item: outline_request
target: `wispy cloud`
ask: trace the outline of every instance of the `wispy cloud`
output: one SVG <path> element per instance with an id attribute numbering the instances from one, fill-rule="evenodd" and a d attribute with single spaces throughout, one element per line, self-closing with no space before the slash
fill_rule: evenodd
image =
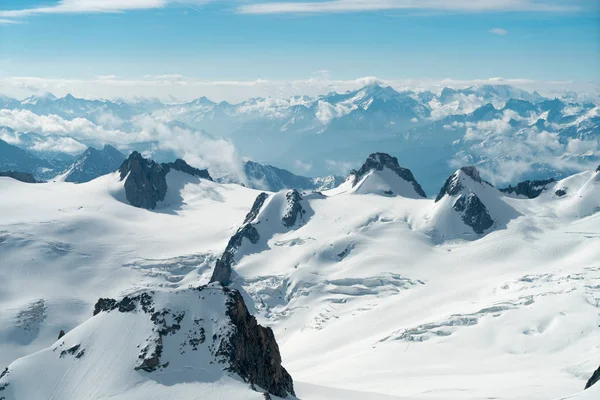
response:
<path id="1" fill-rule="evenodd" d="M 0 10 L 0 17 L 9 18 L 16 18 L 42 14 L 57 14 L 80 13 L 115 13 L 127 11 L 149 9 L 155 9 L 162 8 L 170 4 L 179 4 L 192 7 L 199 4 L 205 4 L 211 0 L 61 0 L 52 5 L 41 5 L 37 7 L 9 10 Z"/>
<path id="2" fill-rule="evenodd" d="M 488 32 L 495 35 L 504 36 L 508 34 L 508 31 L 504 29 L 500 28 L 492 28 L 494 29 L 490 29 Z"/>
<path id="3" fill-rule="evenodd" d="M 243 5 L 237 8 L 238 13 L 249 14 L 284 14 L 288 13 L 301 14 L 336 13 L 394 10 L 404 9 L 417 10 L 433 10 L 469 12 L 502 12 L 525 11 L 535 11 L 556 12 L 577 10 L 578 6 L 573 6 L 570 1 L 542 0 L 425 0 L 417 1 L 409 0 L 333 0 L 329 1 L 297 2 L 285 2 L 277 1 Z"/>
<path id="4" fill-rule="evenodd" d="M 16 24 L 21 22 L 19 21 L 7 19 L 0 19 L 0 25 Z"/>

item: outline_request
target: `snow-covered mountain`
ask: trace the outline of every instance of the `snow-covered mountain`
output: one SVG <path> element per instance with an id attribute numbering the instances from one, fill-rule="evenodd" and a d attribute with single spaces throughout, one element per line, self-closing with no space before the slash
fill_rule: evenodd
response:
<path id="1" fill-rule="evenodd" d="M 72 165 L 58 178 L 68 182 L 82 183 L 90 181 L 98 177 L 115 171 L 125 160 L 126 156 L 112 146 L 106 145 L 100 150 L 90 147 L 76 159 Z"/>
<path id="2" fill-rule="evenodd" d="M 247 399 L 284 398 L 294 394 L 292 378 L 281 365 L 281 357 L 271 329 L 260 326 L 249 313 L 241 295 L 220 285 L 210 285 L 174 291 L 165 289 L 138 293 L 119 300 L 105 298 L 99 299 L 94 308 L 94 316 L 58 339 L 53 345 L 32 355 L 15 361 L 6 368 L 0 378 L 0 395 L 7 400 L 30 399 L 96 399 L 107 397 L 118 399 L 161 399 L 175 397 L 181 399 Z"/>
<path id="3" fill-rule="evenodd" d="M 287 170 L 270 165 L 265 165 L 249 160 L 244 162 L 244 172 L 247 186 L 256 189 L 276 192 L 285 189 L 296 189 L 302 191 L 320 191 L 332 189 L 336 187 L 344 181 L 344 178 L 338 176 L 332 175 L 317 177 L 307 177 L 294 174 Z M 216 178 L 217 181 L 227 183 L 242 183 L 229 173 Z"/>
<path id="4" fill-rule="evenodd" d="M 337 188 L 314 194 L 296 191 L 262 192 L 235 184 L 222 184 L 189 173 L 183 165 L 165 167 L 133 154 L 118 171 L 78 185 L 62 182 L 31 184 L 0 176 L 0 281 L 0 363 L 8 367 L 0 376 L 1 395 L 7 399 L 158 398 L 250 398 L 292 394 L 291 379 L 280 368 L 282 361 L 293 380 L 293 392 L 301 399 L 466 399 L 497 398 L 510 399 L 595 398 L 597 384 L 580 393 L 598 366 L 599 346 L 600 169 L 589 170 L 549 183 L 535 196 L 502 192 L 486 182 L 476 168 L 466 167 L 453 172 L 436 200 L 421 195 L 420 176 L 405 168 L 411 166 L 385 153 L 372 154 Z M 137 188 L 162 189 L 153 179 L 164 177 L 165 197 L 152 209 L 133 207 L 127 197 L 127 180 L 140 172 L 148 181 L 134 179 Z M 222 343 L 232 343 L 232 332 L 242 333 L 253 343 L 220 351 Z M 235 308 L 243 321 L 256 321 L 241 329 L 229 311 Z M 270 369 L 245 374 L 258 365 L 256 355 Z M 486 212 L 493 223 L 477 233 Z"/>
<path id="5" fill-rule="evenodd" d="M 307 165 L 312 176 L 344 175 L 349 172 L 348 165 L 357 164 L 365 154 L 384 150 L 394 154 L 420 178 L 420 183 L 426 192 L 433 193 L 459 165 L 477 165 L 481 172 L 495 178 L 493 183 L 502 186 L 521 180 L 559 179 L 590 168 L 600 162 L 600 120 L 598 95 L 579 96 L 569 92 L 557 98 L 544 96 L 509 85 L 479 85 L 462 88 L 443 88 L 439 92 L 399 90 L 380 84 L 375 83 L 344 93 L 330 93 L 312 97 L 308 96 L 253 98 L 236 104 L 212 101 L 205 97 L 182 103 L 162 103 L 156 99 L 127 101 L 89 100 L 68 95 L 60 98 L 47 94 L 20 100 L 4 98 L 0 101 L 0 123 L 15 130 L 24 140 L 30 135 L 31 146 L 42 149 L 68 149 L 75 156 L 87 147 L 103 145 L 109 136 L 116 143 L 146 154 L 172 152 L 167 159 L 187 155 L 188 148 L 198 146 L 193 136 L 222 137 L 232 142 L 241 156 L 286 169 L 295 174 L 305 174 Z M 27 143 L 12 143 L 25 148 Z M 265 189 L 277 189 L 266 184 Z"/>

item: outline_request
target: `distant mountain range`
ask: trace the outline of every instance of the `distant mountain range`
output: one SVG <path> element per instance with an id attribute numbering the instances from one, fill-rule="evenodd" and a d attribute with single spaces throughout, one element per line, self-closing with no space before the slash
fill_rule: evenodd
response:
<path id="1" fill-rule="evenodd" d="M 0 111 L 7 114 L 0 122 L 20 136 L 18 146 L 31 149 L 69 149 L 70 154 L 107 143 L 145 152 L 155 152 L 170 131 L 181 129 L 222 137 L 232 142 L 242 156 L 297 173 L 307 173 L 297 165 L 308 165 L 312 176 L 346 175 L 349 165 L 356 164 L 367 153 L 384 150 L 394 154 L 418 176 L 426 192 L 433 192 L 458 165 L 477 164 L 484 175 L 489 173 L 497 178 L 499 183 L 512 183 L 525 179 L 560 178 L 600 163 L 600 98 L 569 93 L 559 98 L 549 98 L 508 85 L 483 85 L 457 89 L 446 87 L 439 92 L 423 91 L 398 91 L 390 87 L 374 84 L 344 93 L 333 92 L 316 97 L 296 96 L 285 98 L 253 98 L 237 104 L 212 101 L 205 97 L 182 103 L 167 104 L 154 99 L 138 101 L 84 100 L 70 95 L 58 98 L 49 94 L 20 100 L 0 97 Z M 45 132 L 21 121 L 51 116 L 60 120 L 60 130 Z M 259 171 L 258 181 L 271 175 L 273 171 Z M 159 138 L 151 133 L 154 126 L 162 126 Z M 282 187 L 273 180 L 267 184 L 268 188 Z M 23 125 L 27 125 L 27 133 L 19 132 Z M 108 135 L 119 143 L 107 140 Z"/>

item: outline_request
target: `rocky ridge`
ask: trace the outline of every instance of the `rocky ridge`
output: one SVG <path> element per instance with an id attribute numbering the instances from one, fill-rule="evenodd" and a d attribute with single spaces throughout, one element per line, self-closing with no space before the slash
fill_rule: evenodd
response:
<path id="1" fill-rule="evenodd" d="M 382 171 L 386 168 L 392 171 L 402 179 L 411 183 L 416 193 L 423 198 L 427 197 L 421 186 L 416 180 L 410 170 L 399 166 L 398 159 L 386 153 L 372 153 L 367 159 L 360 169 L 351 171 L 350 175 L 354 177 L 353 186 L 356 186 L 362 179 L 365 176 L 371 171 Z"/>
<path id="2" fill-rule="evenodd" d="M 148 209 L 152 209 L 156 208 L 158 202 L 163 201 L 168 190 L 166 179 L 166 175 L 172 170 L 176 170 L 199 178 L 212 180 L 207 170 L 202 170 L 189 166 L 184 160 L 179 159 L 174 162 L 159 164 L 152 160 L 145 159 L 139 152 L 134 151 L 122 164 L 118 171 L 120 176 L 121 181 L 125 180 L 124 184 L 126 197 L 130 204 L 136 207 Z"/>

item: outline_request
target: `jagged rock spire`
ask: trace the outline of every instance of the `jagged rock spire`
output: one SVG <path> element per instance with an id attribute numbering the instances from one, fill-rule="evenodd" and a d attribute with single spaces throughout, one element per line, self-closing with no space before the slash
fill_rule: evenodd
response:
<path id="1" fill-rule="evenodd" d="M 401 178 L 411 183 L 416 193 L 423 198 L 427 196 L 420 185 L 416 180 L 410 170 L 405 168 L 400 167 L 399 163 L 397 158 L 385 153 L 378 152 L 370 155 L 359 170 L 354 170 L 349 173 L 355 177 L 353 185 L 354 186 L 367 174 L 372 170 L 381 171 L 385 168 L 389 169 L 397 174 Z"/>

